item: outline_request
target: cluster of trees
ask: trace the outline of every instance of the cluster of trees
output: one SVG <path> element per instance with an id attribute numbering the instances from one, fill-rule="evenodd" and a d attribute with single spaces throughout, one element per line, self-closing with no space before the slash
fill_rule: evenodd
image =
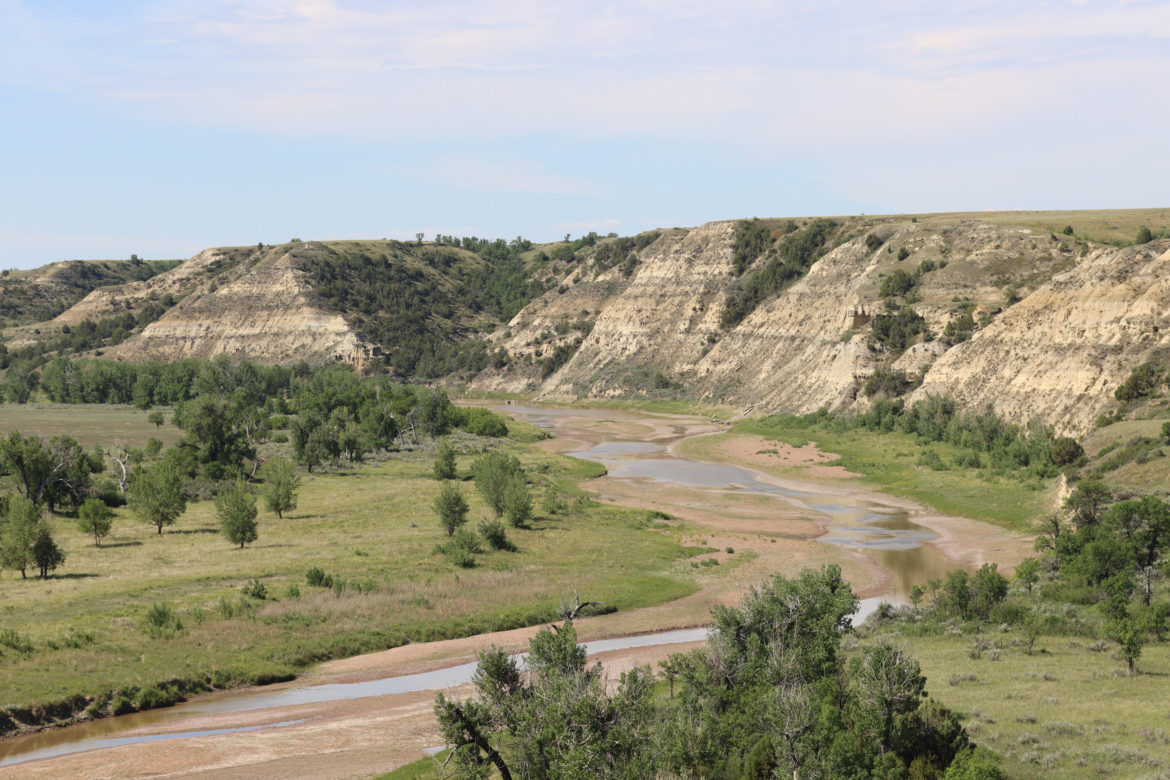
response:
<path id="1" fill-rule="evenodd" d="M 867 412 L 842 422 L 871 430 L 887 432 L 897 430 L 914 435 L 924 442 L 946 442 L 967 452 L 953 465 L 972 468 L 989 467 L 995 471 L 1016 472 L 1039 478 L 1054 477 L 1067 455 L 1067 445 L 1055 437 L 1051 427 L 1035 423 L 1022 426 L 1007 422 L 990 409 L 980 412 L 960 412 L 954 400 L 948 397 L 931 395 L 908 406 L 903 401 L 878 398 Z M 811 422 L 828 419 L 828 414 L 817 414 L 809 417 Z"/>
<path id="2" fill-rule="evenodd" d="M 891 313 L 876 314 L 871 321 L 871 344 L 875 347 L 883 348 L 896 355 L 901 354 L 927 330 L 925 319 L 909 306 L 903 306 Z"/>
<path id="3" fill-rule="evenodd" d="M 607 240 L 597 243 L 593 258 L 594 276 L 618 265 L 623 276 L 628 278 L 632 276 L 639 260 L 638 253 L 647 246 L 654 242 L 661 234 L 657 231 L 652 231 L 632 237 L 618 238 L 611 237 Z"/>
<path id="4" fill-rule="evenodd" d="M 465 341 L 474 314 L 486 314 L 504 323 L 544 289 L 530 279 L 520 254 L 532 245 L 521 239 L 513 242 L 437 237 L 455 247 L 466 243 L 466 252 L 451 250 L 401 250 L 372 256 L 359 251 L 341 251 L 326 247 L 308 258 L 308 267 L 316 292 L 333 308 L 346 314 L 370 339 L 382 345 L 388 366 L 401 376 L 431 379 L 462 371 L 478 371 L 507 356 L 488 349 L 484 341 Z"/>
<path id="5" fill-rule="evenodd" d="M 476 488 L 495 515 L 492 519 L 484 518 L 479 525 L 479 537 L 465 528 L 469 507 L 461 489 L 454 481 L 457 475 L 455 453 L 449 442 L 443 439 L 438 446 L 434 463 L 434 476 L 443 482 L 433 505 L 441 526 L 450 539 L 436 547 L 437 552 L 445 554 L 457 565 L 468 567 L 475 566 L 474 555 L 482 551 L 481 539 L 495 550 L 516 550 L 507 534 L 502 518 L 506 517 L 513 527 L 524 527 L 532 515 L 532 502 L 525 471 L 517 458 L 495 451 L 483 455 L 472 464 L 471 470 Z"/>
<path id="6" fill-rule="evenodd" d="M 87 453 L 69 436 L 47 440 L 14 432 L 0 440 L 0 475 L 9 477 L 21 499 L 38 508 L 76 513 L 78 526 L 100 545 L 112 525 L 111 507 L 126 503 L 134 515 L 162 532 L 182 515 L 190 499 L 215 497 L 224 537 L 241 546 L 256 539 L 257 499 L 250 484 L 260 479 L 260 497 L 278 517 L 295 507 L 299 480 L 295 464 L 281 456 L 262 461 L 257 448 L 277 431 L 289 428 L 295 458 L 308 470 L 344 459 L 357 464 L 373 451 L 396 448 L 407 435 L 441 437 L 457 426 L 481 436 L 507 436 L 505 419 L 483 408 L 455 408 L 443 390 L 391 384 L 388 377 L 362 377 L 346 367 L 328 367 L 314 372 L 302 368 L 270 367 L 220 358 L 210 362 L 192 360 L 173 365 L 57 362 L 48 368 L 49 384 L 57 398 L 80 402 L 113 393 L 133 394 L 144 408 L 161 399 L 176 403 L 172 421 L 184 432 L 181 441 L 165 450 L 157 439 L 144 448 L 125 448 Z M 518 518 L 528 517 L 511 498 L 508 510 Z M 95 485 L 93 477 L 108 469 L 114 473 Z M 156 411 L 154 422 L 162 424 L 164 416 Z"/>
<path id="7" fill-rule="evenodd" d="M 1151 635 L 1165 637 L 1170 617 L 1170 604 L 1154 601 L 1154 586 L 1161 577 L 1166 555 L 1170 548 L 1170 504 L 1154 496 L 1118 500 L 1106 485 L 1094 479 L 1084 479 L 1064 503 L 1069 522 L 1064 524 L 1057 515 L 1048 519 L 1041 545 L 1047 551 L 1041 562 L 1060 576 L 1060 585 L 1048 592 L 1053 597 L 1081 603 L 1097 604 L 1104 618 L 1106 635 L 1117 642 L 1132 671 L 1135 667 L 1143 646 Z"/>
<path id="8" fill-rule="evenodd" d="M 1115 391 L 1114 395 L 1117 400 L 1124 402 L 1130 402 L 1151 396 L 1164 382 L 1162 369 L 1154 363 L 1146 362 L 1134 369 L 1131 373 Z"/>
<path id="9" fill-rule="evenodd" d="M 809 222 L 805 227 L 790 231 L 768 255 L 767 262 L 728 293 L 721 316 L 721 323 L 724 328 L 731 328 L 741 322 L 764 301 L 778 294 L 804 275 L 813 264 L 829 250 L 829 242 L 839 225 L 835 220 L 817 219 Z M 741 235 L 759 236 L 759 227 L 746 222 L 748 227 L 741 229 Z M 753 244 L 757 244 L 761 241 L 757 237 Z"/>
<path id="10" fill-rule="evenodd" d="M 6 348 L 0 351 L 0 369 L 8 369 L 4 389 L 8 401 L 25 404 L 38 385 L 35 369 L 46 363 L 49 355 L 63 356 L 97 348 L 113 346 L 122 342 L 132 333 L 159 318 L 174 301 L 168 294 L 160 304 L 149 304 L 135 313 L 127 313 L 94 321 L 87 319 L 73 326 L 64 325 L 57 336 L 11 351 Z"/>
<path id="11" fill-rule="evenodd" d="M 43 508 L 28 498 L 17 495 L 0 498 L 0 567 L 19 570 L 24 579 L 29 568 L 37 568 L 42 579 L 64 562 L 66 556 L 55 543 L 48 527 L 43 520 Z"/>
<path id="12" fill-rule="evenodd" d="M 775 777 L 1002 777 L 989 753 L 976 749 L 955 715 L 926 697 L 925 680 L 916 661 L 886 642 L 864 648 L 846 663 L 840 646 L 858 602 L 835 566 L 789 578 L 780 577 L 748 593 L 737 607 L 717 607 L 708 646 L 689 654 L 676 654 L 661 665 L 672 686 L 669 700 L 652 695 L 653 674 L 645 666 L 628 671 L 614 685 L 600 664 L 588 665 L 571 620 L 532 638 L 524 675 L 518 662 L 497 648 L 481 653 L 475 677 L 478 698 L 459 702 L 439 694 L 434 708 L 446 742 L 455 748 L 447 767 L 460 777 L 482 777 L 493 771 L 505 778 L 638 778 L 658 775 L 739 778 Z"/>

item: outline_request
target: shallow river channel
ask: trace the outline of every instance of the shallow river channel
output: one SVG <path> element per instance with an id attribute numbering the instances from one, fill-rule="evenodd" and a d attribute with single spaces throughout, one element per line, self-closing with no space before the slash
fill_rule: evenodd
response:
<path id="1" fill-rule="evenodd" d="M 848 494 L 802 490 L 736 466 L 698 462 L 669 453 L 666 442 L 649 442 L 618 435 L 570 454 L 605 465 L 610 478 L 647 481 L 717 494 L 724 492 L 759 494 L 775 498 L 787 512 L 797 511 L 819 520 L 826 532 L 816 541 L 857 549 L 893 574 L 893 586 L 884 598 L 864 599 L 858 619 L 863 619 L 881 600 L 900 601 L 911 587 L 956 566 L 928 544 L 935 534 L 911 521 L 908 512 L 894 505 Z M 201 727 L 207 724 L 206 716 L 448 688 L 469 682 L 475 667 L 474 662 L 428 672 L 354 683 L 289 686 L 268 693 L 262 688 L 206 697 L 165 709 L 105 719 L 0 742 L 0 767 L 82 752 L 138 743 L 158 743 L 159 751 L 167 741 L 273 729 L 304 723 L 314 718 L 289 719 L 235 728 L 182 730 L 184 721 L 199 718 Z M 707 629 L 697 628 L 587 642 L 588 653 L 704 640 Z M 563 410 L 510 405 L 499 410 L 553 432 L 570 419 L 620 417 L 623 413 L 606 410 Z M 166 733 L 130 734 L 146 726 L 165 726 Z"/>

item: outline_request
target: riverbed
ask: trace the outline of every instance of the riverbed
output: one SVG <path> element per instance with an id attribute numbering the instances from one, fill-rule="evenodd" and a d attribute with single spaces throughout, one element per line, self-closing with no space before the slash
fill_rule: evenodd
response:
<path id="1" fill-rule="evenodd" d="M 662 512 L 686 524 L 693 543 L 707 545 L 716 564 L 696 573 L 699 592 L 669 604 L 584 619 L 577 626 L 590 654 L 614 673 L 702 643 L 706 618 L 713 603 L 733 603 L 748 585 L 777 573 L 795 574 L 802 566 L 837 563 L 871 610 L 881 599 L 903 600 L 911 587 L 955 567 L 993 559 L 1010 568 L 1030 549 L 1026 538 L 962 518 L 939 518 L 910 502 L 876 493 L 848 476 L 805 484 L 767 473 L 735 457 L 713 464 L 678 455 L 679 443 L 726 429 L 695 417 L 597 409 L 565 409 L 509 405 L 498 410 L 550 431 L 547 448 L 603 464 L 608 474 L 585 485 L 600 501 Z M 0 743 L 0 777 L 124 777 L 172 773 L 248 777 L 368 776 L 414 760 L 436 746 L 439 740 L 430 709 L 436 689 L 466 696 L 476 652 L 494 644 L 519 653 L 538 627 L 413 646 L 323 664 L 292 683 L 207 696 L 171 708 L 92 722 Z"/>

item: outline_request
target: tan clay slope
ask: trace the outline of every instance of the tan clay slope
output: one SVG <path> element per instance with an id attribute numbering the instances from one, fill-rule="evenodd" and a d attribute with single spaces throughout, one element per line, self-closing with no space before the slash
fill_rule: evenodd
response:
<path id="1" fill-rule="evenodd" d="M 737 222 L 716 222 L 691 231 L 669 233 L 642 251 L 640 269 L 623 291 L 606 302 L 591 331 L 567 369 L 555 375 L 544 391 L 555 394 L 619 395 L 629 389 L 625 381 L 640 368 L 650 366 L 669 370 L 676 375 L 693 369 L 707 345 L 706 336 L 718 330 L 719 304 L 727 283 Z M 619 276 L 615 269 L 607 277 Z"/>
<path id="2" fill-rule="evenodd" d="M 210 250 L 188 262 L 196 264 L 193 272 L 179 283 L 197 280 L 195 291 L 137 335 L 106 353 L 111 358 L 138 361 L 170 361 L 185 358 L 210 358 L 220 354 L 262 362 L 275 363 L 303 360 L 318 362 L 341 360 L 360 362 L 365 354 L 363 345 L 343 317 L 311 304 L 311 290 L 291 254 L 276 247 L 235 280 L 225 283 L 199 276 L 207 262 Z"/>
<path id="3" fill-rule="evenodd" d="M 924 392 L 953 395 L 972 410 L 990 404 L 1019 422 L 1037 417 L 1071 431 L 1084 431 L 1113 400 L 1112 392 L 1134 366 L 1148 358 L 1170 325 L 1169 294 L 1158 279 L 1166 276 L 1165 241 L 1129 249 L 1095 248 L 1073 238 L 1014 227 L 992 226 L 973 219 L 924 226 L 908 219 L 847 219 L 833 240 L 837 245 L 784 293 L 763 303 L 738 326 L 723 332 L 718 323 L 728 287 L 734 282 L 731 263 L 737 223 L 724 221 L 665 236 L 644 250 L 635 276 L 624 283 L 611 272 L 606 296 L 595 294 L 605 277 L 592 282 L 589 306 L 601 306 L 592 330 L 569 363 L 543 382 L 518 360 L 503 374 L 487 372 L 475 386 L 536 391 L 550 397 L 636 395 L 649 375 L 671 381 L 675 394 L 728 404 L 755 405 L 758 411 L 808 412 L 820 408 L 859 410 L 869 403 L 858 391 L 866 376 L 897 357 L 870 346 L 868 317 L 885 310 L 878 293 L 882 278 L 899 268 L 911 273 L 925 261 L 936 268 L 923 274 L 911 304 L 926 319 L 933 337 L 912 347 L 892 365 L 925 376 Z M 504 344 L 513 354 L 529 349 L 535 331 L 572 315 L 574 286 L 550 292 L 519 313 Z M 969 342 L 953 346 L 938 337 L 964 306 L 987 325 Z M 573 338 L 570 333 L 543 345 L 544 350 Z M 884 240 L 876 249 L 865 242 L 875 232 Z"/>
<path id="4" fill-rule="evenodd" d="M 142 307 L 150 303 L 160 301 L 167 293 L 178 301 L 190 294 L 210 288 L 215 273 L 235 263 L 234 255 L 239 255 L 241 250 L 217 249 L 206 250 L 168 271 L 146 280 L 129 283 L 114 287 L 95 289 L 84 298 L 54 319 L 53 323 L 73 325 L 87 319 L 95 321 Z"/>
<path id="5" fill-rule="evenodd" d="M 1073 270 L 1064 273 L 999 316 L 966 343 L 955 346 L 935 363 L 915 397 L 930 393 L 951 395 L 969 409 L 990 405 L 1017 420 L 1039 415 L 1066 431 L 1083 432 L 1089 429 L 1098 415 L 1115 405 L 1113 392 L 1135 366 L 1147 360 L 1163 361 L 1170 350 L 1170 240 L 1159 240 L 1143 246 L 1097 250 Z"/>

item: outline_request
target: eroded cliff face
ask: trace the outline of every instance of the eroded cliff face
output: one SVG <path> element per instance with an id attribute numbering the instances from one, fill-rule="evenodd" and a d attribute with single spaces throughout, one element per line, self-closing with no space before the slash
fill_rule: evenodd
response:
<path id="1" fill-rule="evenodd" d="M 680 397 L 767 412 L 862 411 L 872 402 L 861 390 L 877 370 L 900 369 L 921 382 L 910 401 L 932 394 L 953 396 L 967 410 L 990 406 L 1013 421 L 1043 420 L 1063 432 L 1080 433 L 1117 404 L 1112 393 L 1139 363 L 1170 361 L 1170 239 L 1121 249 L 1090 244 L 1073 236 L 986 223 L 975 217 L 838 217 L 815 252 L 792 261 L 785 242 L 812 234 L 816 220 L 760 222 L 765 248 L 752 257 L 735 259 L 742 222 L 727 221 L 645 235 L 636 240 L 602 239 L 577 251 L 533 249 L 528 269 L 548 290 L 493 333 L 490 316 L 468 308 L 452 280 L 477 268 L 475 256 L 449 258 L 435 247 L 387 242 L 311 243 L 209 250 L 147 281 L 96 290 L 56 320 L 61 325 L 118 314 L 172 298 L 178 303 L 143 331 L 104 353 L 118 360 L 168 360 L 224 354 L 265 362 L 348 362 L 357 366 L 378 365 L 376 349 L 348 317 L 375 318 L 378 300 L 354 307 L 343 289 L 376 265 L 402 264 L 386 311 L 426 299 L 429 312 L 395 311 L 394 317 L 421 317 L 426 328 L 447 326 L 443 339 L 485 338 L 497 367 L 471 379 L 474 390 L 530 393 L 547 398 L 638 396 Z M 734 325 L 723 320 L 729 293 L 740 293 L 779 261 L 801 272 L 780 292 L 764 296 Z M 905 349 L 874 337 L 875 318 L 912 310 L 924 319 L 925 332 L 913 335 Z M 881 288 L 896 277 L 913 282 L 894 296 Z M 328 296 L 312 285 L 328 284 Z"/>
<path id="2" fill-rule="evenodd" d="M 915 398 L 930 393 L 951 395 L 967 408 L 991 406 L 1010 419 L 1023 420 L 1037 415 L 1068 432 L 1085 432 L 1102 412 L 1116 405 L 1112 394 L 1136 366 L 1147 361 L 1163 362 L 1170 354 L 1170 241 L 1163 240 L 1142 246 L 1094 251 L 1073 269 L 1058 276 L 997 317 L 969 341 L 951 348 L 933 364 Z"/>
<path id="3" fill-rule="evenodd" d="M 1084 432 L 1102 411 L 1115 405 L 1113 391 L 1137 364 L 1165 354 L 1170 331 L 1169 241 L 1122 249 L 1093 247 L 1074 240 L 1020 228 L 997 228 L 971 220 L 946 226 L 856 219 L 842 222 L 829 250 L 792 286 L 764 302 L 734 328 L 720 327 L 727 291 L 737 284 L 731 263 L 738 222 L 720 222 L 666 235 L 641 252 L 635 275 L 625 280 L 614 270 L 597 279 L 567 284 L 533 302 L 514 319 L 510 336 L 499 340 L 515 358 L 508 370 L 485 372 L 472 387 L 532 392 L 553 398 L 663 393 L 768 411 L 863 410 L 870 402 L 859 390 L 880 365 L 903 370 L 924 380 L 911 401 L 928 393 L 951 395 L 969 410 L 991 406 L 1013 421 L 1040 419 L 1068 432 Z M 889 300 L 910 306 L 926 320 L 927 334 L 898 356 L 872 339 L 871 322 L 890 308 L 879 294 L 882 280 L 899 269 L 917 275 L 918 282 L 909 294 Z M 596 312 L 596 320 L 571 360 L 543 380 L 527 362 L 579 337 L 554 330 L 580 310 Z M 947 324 L 967 313 L 977 325 L 969 341 L 943 337 Z"/>
<path id="4" fill-rule="evenodd" d="M 312 303 L 312 290 L 290 252 L 271 253 L 231 275 L 236 279 L 201 276 L 199 266 L 218 260 L 214 252 L 205 252 L 193 259 L 194 267 L 182 278 L 165 280 L 170 290 L 194 280 L 193 288 L 176 306 L 136 335 L 106 353 L 116 359 L 139 361 L 171 361 L 186 358 L 210 358 L 224 353 L 234 358 L 273 363 L 305 360 L 314 364 L 337 360 L 362 365 L 369 351 L 342 316 L 327 311 Z"/>

